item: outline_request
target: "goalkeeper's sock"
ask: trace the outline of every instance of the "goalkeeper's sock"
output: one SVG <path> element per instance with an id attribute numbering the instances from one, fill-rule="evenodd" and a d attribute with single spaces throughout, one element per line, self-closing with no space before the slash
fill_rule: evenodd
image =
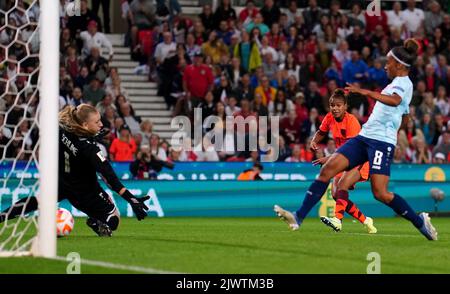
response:
<path id="1" fill-rule="evenodd" d="M 410 221 L 415 227 L 419 229 L 422 228 L 423 224 L 423 219 L 419 217 L 406 201 L 400 196 L 394 193 L 394 197 L 392 201 L 386 204 L 393 209 L 397 214 Z"/>
<path id="2" fill-rule="evenodd" d="M 32 197 L 23 198 L 15 203 L 9 208 L 4 210 L 0 215 L 0 222 L 4 222 L 7 219 L 13 219 L 23 214 L 24 215 L 34 211 L 38 209 L 38 203 L 36 197 L 32 196 Z"/>
<path id="3" fill-rule="evenodd" d="M 326 190 L 328 186 L 328 182 L 324 182 L 317 180 L 315 180 L 311 185 L 306 193 L 302 206 L 296 212 L 297 219 L 299 223 L 300 224 L 314 206 L 319 202 Z"/>

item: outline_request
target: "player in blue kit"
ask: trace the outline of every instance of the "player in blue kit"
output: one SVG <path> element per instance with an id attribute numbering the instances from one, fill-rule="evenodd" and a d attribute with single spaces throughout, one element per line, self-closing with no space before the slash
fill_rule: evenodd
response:
<path id="1" fill-rule="evenodd" d="M 339 173 L 345 170 L 349 170 L 368 161 L 370 165 L 370 180 L 373 193 L 376 199 L 390 207 L 398 214 L 409 221 L 429 240 L 437 240 L 437 232 L 433 226 L 427 213 L 417 214 L 403 198 L 396 194 L 388 191 L 388 186 L 390 174 L 390 167 L 397 139 L 397 132 L 403 120 L 408 119 L 409 106 L 413 92 L 413 85 L 408 76 L 410 68 L 417 56 L 419 45 L 414 39 L 407 39 L 403 46 L 393 48 L 388 54 L 385 68 L 392 82 L 380 93 L 363 89 L 349 84 L 346 88 L 349 92 L 358 93 L 372 98 L 377 101 L 372 113 L 357 137 L 351 139 L 338 149 L 325 164 L 321 169 L 319 176 L 311 185 L 306 193 L 303 203 L 300 209 L 292 213 L 275 204 L 274 209 L 277 215 L 288 224 L 292 230 L 298 229 L 304 219 L 309 212 L 320 200 L 327 188 L 330 180 Z M 339 198 L 345 201 L 348 197 L 348 191 L 338 191 Z M 333 226 L 332 221 L 326 225 Z"/>

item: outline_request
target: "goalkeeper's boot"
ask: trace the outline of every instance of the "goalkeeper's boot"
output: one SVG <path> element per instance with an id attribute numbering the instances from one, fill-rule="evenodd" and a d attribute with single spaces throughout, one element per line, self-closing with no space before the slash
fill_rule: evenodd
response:
<path id="1" fill-rule="evenodd" d="M 103 237 L 110 237 L 112 236 L 112 232 L 108 225 L 100 221 L 93 218 L 89 217 L 86 222 L 86 223 L 98 236 Z"/>
<path id="2" fill-rule="evenodd" d="M 340 232 L 342 229 L 342 224 L 341 220 L 335 217 L 330 218 L 330 217 L 321 216 L 320 219 L 324 224 L 330 227 L 336 232 Z"/>
<path id="3" fill-rule="evenodd" d="M 430 217 L 429 217 L 428 213 L 424 213 L 424 212 L 419 214 L 419 217 L 423 219 L 423 226 L 418 230 L 429 240 L 438 240 L 437 234 L 438 236 L 438 234 L 436 230 L 431 223 Z"/>
<path id="4" fill-rule="evenodd" d="M 377 233 L 377 229 L 376 228 L 373 224 L 373 219 L 369 217 L 366 217 L 366 219 L 363 224 L 364 225 L 366 229 L 369 234 L 373 234 Z"/>
<path id="5" fill-rule="evenodd" d="M 299 223 L 294 213 L 292 213 L 284 209 L 277 205 L 275 205 L 274 208 L 274 210 L 279 218 L 288 224 L 289 228 L 294 231 L 299 229 Z"/>

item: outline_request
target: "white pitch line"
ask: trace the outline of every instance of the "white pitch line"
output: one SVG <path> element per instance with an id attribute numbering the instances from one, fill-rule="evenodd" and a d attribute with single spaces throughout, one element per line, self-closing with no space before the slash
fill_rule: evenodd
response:
<path id="1" fill-rule="evenodd" d="M 137 272 L 151 274 L 180 274 L 182 273 L 161 270 L 157 269 L 144 267 L 124 265 L 122 264 L 118 264 L 107 262 L 92 260 L 82 259 L 81 258 L 80 263 L 86 265 L 97 266 L 107 268 L 115 269 L 132 271 Z M 51 259 L 68 262 L 72 262 L 72 260 L 67 260 L 66 257 L 58 256 L 56 257 Z"/>
<path id="2" fill-rule="evenodd" d="M 408 234 L 404 235 L 400 235 L 384 234 L 374 233 L 376 234 L 362 233 L 352 233 L 340 232 L 341 234 L 354 235 L 372 236 L 392 237 L 396 237 L 400 238 L 407 237 L 412 237 L 416 238 L 422 236 L 418 234 L 416 235 L 412 235 Z"/>

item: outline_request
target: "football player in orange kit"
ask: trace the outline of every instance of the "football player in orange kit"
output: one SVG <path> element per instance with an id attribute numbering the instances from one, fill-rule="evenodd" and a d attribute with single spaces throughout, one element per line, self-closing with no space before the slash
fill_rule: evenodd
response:
<path id="1" fill-rule="evenodd" d="M 360 181 L 367 181 L 369 178 L 369 163 L 367 162 L 362 165 L 356 167 L 352 169 L 341 173 L 336 176 L 333 181 L 333 188 L 332 193 L 333 197 L 336 201 L 335 213 L 335 217 L 330 218 L 321 215 L 321 221 L 328 226 L 332 227 L 336 231 L 342 230 L 342 220 L 346 212 L 362 223 L 366 228 L 368 232 L 372 234 L 378 232 L 373 223 L 373 219 L 364 215 L 353 202 L 348 199 L 348 195 L 338 195 L 340 191 L 346 191 L 354 189 L 355 184 Z M 330 106 L 330 111 L 323 120 L 318 130 L 315 134 L 311 142 L 310 149 L 315 150 L 319 149 L 318 145 L 327 135 L 330 131 L 338 148 L 344 144 L 349 139 L 358 135 L 361 129 L 360 123 L 355 116 L 347 112 L 347 97 L 343 89 L 337 89 L 330 98 L 329 102 Z M 320 164 L 321 165 L 325 164 L 329 157 L 325 157 L 312 161 L 314 165 Z M 342 198 L 348 203 L 346 207 L 343 203 Z"/>

